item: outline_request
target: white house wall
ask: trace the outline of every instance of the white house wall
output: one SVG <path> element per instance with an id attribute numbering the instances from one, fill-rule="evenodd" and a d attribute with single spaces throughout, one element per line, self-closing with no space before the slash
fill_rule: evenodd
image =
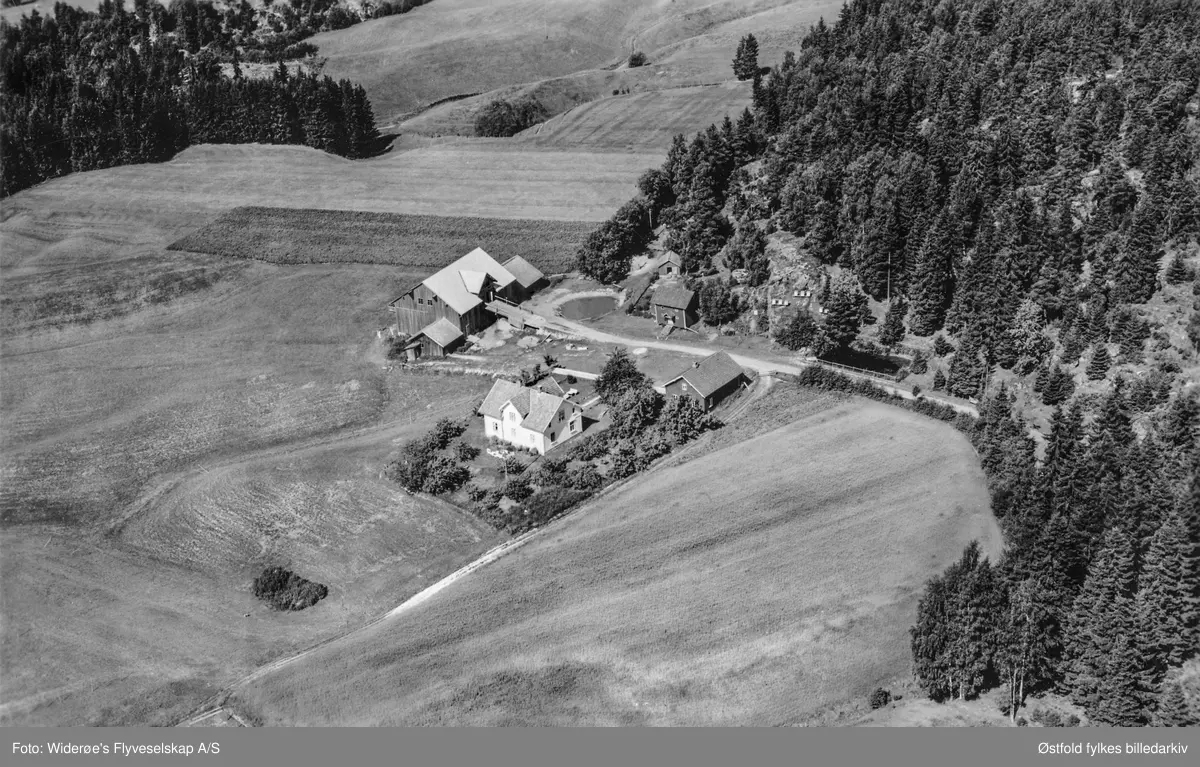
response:
<path id="1" fill-rule="evenodd" d="M 545 434 L 531 430 L 521 425 L 522 418 L 516 408 L 507 404 L 502 411 L 502 419 L 497 419 L 490 416 L 484 416 L 485 437 L 494 437 L 520 448 L 534 448 L 540 455 L 582 433 L 582 410 L 564 402 L 559 411 L 566 412 L 566 416 L 562 422 L 557 421 L 557 412 Z M 557 439 L 550 441 L 550 435 L 554 435 Z M 574 431 L 570 428 L 574 423 Z"/>

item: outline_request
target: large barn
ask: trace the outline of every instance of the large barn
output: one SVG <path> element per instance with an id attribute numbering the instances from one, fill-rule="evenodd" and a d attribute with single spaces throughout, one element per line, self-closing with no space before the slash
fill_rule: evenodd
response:
<path id="1" fill-rule="evenodd" d="M 496 315 L 487 305 L 493 302 L 515 305 L 525 300 L 544 283 L 544 275 L 521 257 L 514 257 L 502 265 L 481 248 L 477 248 L 411 288 L 387 305 L 395 317 L 395 330 L 410 341 L 407 347 L 410 357 L 439 357 L 451 353 L 463 343 L 468 335 L 480 332 L 495 321 Z"/>

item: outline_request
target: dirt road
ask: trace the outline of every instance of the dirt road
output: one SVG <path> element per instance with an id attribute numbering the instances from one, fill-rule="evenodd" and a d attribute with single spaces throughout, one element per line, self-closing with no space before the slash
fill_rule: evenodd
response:
<path id="1" fill-rule="evenodd" d="M 625 346 L 633 348 L 643 347 L 686 354 L 704 358 L 721 349 L 714 348 L 629 338 L 601 331 L 581 323 L 558 316 L 546 317 L 546 330 L 577 336 L 598 342 Z M 742 367 L 754 370 L 761 375 L 775 372 L 798 376 L 803 369 L 819 363 L 810 358 L 800 363 L 788 363 L 772 360 L 766 360 L 730 352 L 730 357 Z M 839 370 L 843 375 L 870 381 L 882 389 L 906 399 L 916 399 L 910 390 L 886 384 L 872 377 Z M 949 406 L 960 412 L 973 416 L 978 416 L 978 410 L 972 406 L 925 395 L 930 399 Z"/>

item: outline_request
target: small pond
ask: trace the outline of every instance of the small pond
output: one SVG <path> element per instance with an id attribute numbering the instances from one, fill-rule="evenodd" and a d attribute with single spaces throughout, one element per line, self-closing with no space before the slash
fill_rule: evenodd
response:
<path id="1" fill-rule="evenodd" d="M 615 297 L 610 295 L 582 297 L 569 300 L 560 305 L 560 311 L 563 317 L 573 320 L 595 319 L 612 311 L 616 308 L 617 301 Z"/>

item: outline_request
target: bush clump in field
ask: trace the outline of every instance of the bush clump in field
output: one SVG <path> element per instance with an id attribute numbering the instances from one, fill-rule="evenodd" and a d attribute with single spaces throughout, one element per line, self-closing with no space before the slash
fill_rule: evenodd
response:
<path id="1" fill-rule="evenodd" d="M 438 421 L 432 429 L 421 438 L 407 442 L 402 446 L 400 457 L 387 466 L 385 475 L 402 485 L 409 492 L 422 492 L 437 494 L 452 492 L 463 486 L 471 476 L 469 470 L 459 464 L 465 454 L 476 449 L 458 442 L 453 449 L 448 449 L 452 442 L 464 433 L 467 427 L 467 421 L 444 418 Z"/>
<path id="2" fill-rule="evenodd" d="M 881 708 L 889 704 L 892 698 L 890 691 L 878 686 L 871 694 L 869 698 L 869 703 L 872 710 Z"/>
<path id="3" fill-rule="evenodd" d="M 644 52 L 640 51 L 636 51 L 629 56 L 628 65 L 631 68 L 641 67 L 647 65 L 649 62 L 648 58 Z"/>
<path id="4" fill-rule="evenodd" d="M 509 137 L 545 119 L 548 115 L 544 106 L 534 97 L 528 96 L 514 102 L 496 100 L 489 103 L 478 113 L 475 122 L 475 135 L 482 137 Z"/>
<path id="5" fill-rule="evenodd" d="M 255 580 L 253 585 L 255 597 L 265 601 L 274 609 L 282 611 L 299 611 L 312 606 L 328 595 L 328 589 L 325 585 L 307 580 L 286 569 L 277 566 L 266 568 Z"/>

